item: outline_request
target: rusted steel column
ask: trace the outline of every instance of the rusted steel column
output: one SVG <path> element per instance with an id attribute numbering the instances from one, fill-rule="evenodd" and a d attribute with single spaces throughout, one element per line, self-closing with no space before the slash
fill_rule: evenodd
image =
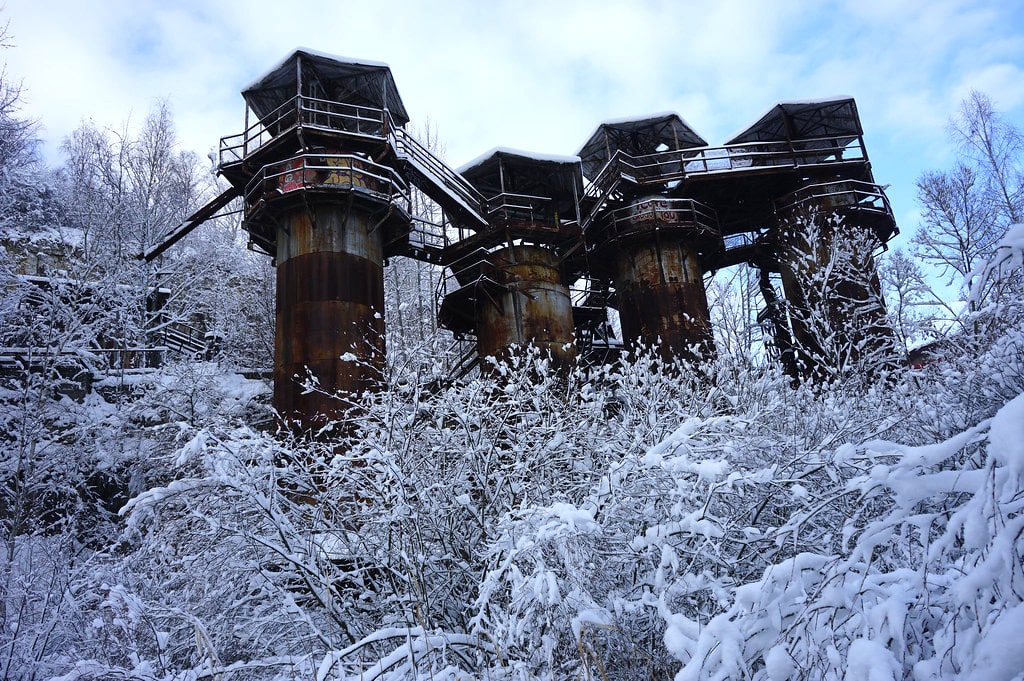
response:
<path id="1" fill-rule="evenodd" d="M 564 368 L 572 365 L 576 357 L 572 306 L 567 285 L 563 283 L 556 255 L 551 249 L 538 246 L 518 245 L 504 248 L 488 255 L 484 280 L 477 284 L 477 319 L 478 351 L 481 358 L 494 357 L 498 359 L 506 358 L 512 346 L 524 346 L 532 343 L 545 354 L 549 353 L 555 367 Z"/>
<path id="2" fill-rule="evenodd" d="M 813 331 L 813 321 L 811 307 L 804 291 L 807 283 L 806 277 L 809 273 L 806 268 L 806 261 L 814 257 L 813 252 L 795 246 L 792 240 L 785 247 L 780 249 L 781 257 L 778 264 L 787 307 L 793 342 L 790 357 L 789 373 L 795 377 L 808 377 L 818 370 L 817 364 L 824 355 L 824 350 L 818 339 L 818 334 Z"/>
<path id="3" fill-rule="evenodd" d="M 758 319 L 760 323 L 766 322 L 770 323 L 770 333 L 776 349 L 781 367 L 786 374 L 795 379 L 799 377 L 799 373 L 795 356 L 792 331 L 790 327 L 785 305 L 778 299 L 778 295 L 770 280 L 770 271 L 762 264 L 759 273 L 759 287 L 765 303 L 764 318 L 759 314 Z M 784 289 L 787 284 L 783 283 Z"/>
<path id="4" fill-rule="evenodd" d="M 828 374 L 829 370 L 839 371 L 867 360 L 872 366 L 861 366 L 866 371 L 897 366 L 896 335 L 888 322 L 873 252 L 878 243 L 871 230 L 848 218 L 841 222 L 827 219 L 824 208 L 820 216 L 810 215 L 791 222 L 781 232 L 779 268 L 790 313 L 797 370 L 805 377 Z"/>
<path id="5" fill-rule="evenodd" d="M 348 403 L 330 396 L 335 393 L 352 394 L 378 386 L 385 364 L 383 266 L 382 236 L 367 212 L 338 203 L 320 203 L 290 211 L 281 217 L 277 233 L 277 300 L 274 384 L 274 403 L 281 415 L 307 425 L 336 417 L 345 411 Z M 308 392 L 302 386 L 308 371 L 318 382 L 320 391 Z"/>
<path id="6" fill-rule="evenodd" d="M 634 347 L 649 347 L 660 341 L 659 352 L 663 359 L 670 361 L 677 356 L 693 359 L 707 358 L 715 352 L 707 297 L 703 282 L 703 275 L 696 250 L 685 238 L 659 238 L 657 234 L 650 234 L 650 239 L 623 245 L 616 259 L 615 284 L 623 339 Z"/>

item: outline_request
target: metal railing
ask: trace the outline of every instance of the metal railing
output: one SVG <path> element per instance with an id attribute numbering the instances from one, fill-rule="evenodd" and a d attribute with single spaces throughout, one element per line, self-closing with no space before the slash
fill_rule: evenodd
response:
<path id="1" fill-rule="evenodd" d="M 609 212 L 591 233 L 599 240 L 614 240 L 654 230 L 676 229 L 688 231 L 697 239 L 721 239 L 721 234 L 717 214 L 712 208 L 692 199 L 672 199 L 658 197 L 632 204 Z"/>
<path id="2" fill-rule="evenodd" d="M 458 203 L 466 213 L 477 218 L 482 224 L 486 224 L 484 217 L 484 197 L 461 175 L 453 170 L 403 129 L 395 126 L 390 126 L 390 141 L 397 156 L 413 165 L 418 172 L 444 190 L 452 200 Z M 437 197 L 420 187 L 429 195 L 437 201 Z"/>
<path id="3" fill-rule="evenodd" d="M 349 154 L 330 154 L 310 153 L 297 155 L 283 161 L 265 166 L 255 174 L 245 188 L 244 197 L 247 213 L 259 206 L 262 202 L 296 192 L 314 189 L 361 192 L 383 203 L 397 203 L 409 213 L 411 202 L 408 186 L 392 168 L 375 163 L 365 158 Z"/>
<path id="4" fill-rule="evenodd" d="M 618 186 L 624 179 L 621 167 L 621 158 L 626 155 L 617 151 L 607 163 L 594 180 L 584 189 L 583 202 L 591 201 L 592 205 L 589 214 L 583 217 L 581 224 L 582 231 L 586 232 L 600 210 L 613 195 Z"/>
<path id="5" fill-rule="evenodd" d="M 450 210 L 456 210 L 485 226 L 483 198 L 475 188 L 403 129 L 395 124 L 388 110 L 298 95 L 285 102 L 241 133 L 221 138 L 219 149 L 219 163 L 221 167 L 242 162 L 265 145 L 288 130 L 298 127 L 330 131 L 389 144 L 398 159 L 408 164 L 429 183 L 443 192 L 444 198 L 422 186 L 423 191 Z"/>
<path id="6" fill-rule="evenodd" d="M 299 95 L 288 100 L 241 133 L 221 138 L 219 148 L 219 164 L 222 166 L 240 162 L 286 130 L 298 125 L 363 137 L 384 140 L 392 126 L 389 115 L 382 109 L 308 97 Z"/>
<path id="7" fill-rule="evenodd" d="M 178 354 L 195 355 L 205 352 L 209 338 L 209 331 L 182 322 L 172 321 L 165 324 L 160 332 L 163 345 L 168 349 L 174 349 Z"/>
<path id="8" fill-rule="evenodd" d="M 867 157 L 861 139 L 835 136 L 811 138 L 793 141 L 764 142 L 661 152 L 653 154 L 635 156 L 617 150 L 585 190 L 584 198 L 596 202 L 584 223 L 584 229 L 588 226 L 597 212 L 623 180 L 642 185 L 661 184 L 693 177 L 721 173 L 747 172 L 758 169 L 796 167 L 844 162 L 866 161 Z"/>
<path id="9" fill-rule="evenodd" d="M 426 259 L 430 262 L 439 262 L 444 251 L 452 242 L 453 238 L 445 224 L 433 222 L 416 216 L 411 216 L 408 240 L 409 251 Z"/>
<path id="10" fill-rule="evenodd" d="M 751 233 L 745 232 L 723 236 L 723 245 L 725 250 L 729 250 L 752 246 L 755 244 L 755 236 Z"/>
<path id="11" fill-rule="evenodd" d="M 445 273 L 438 282 L 438 296 L 442 297 L 453 293 L 468 286 L 486 282 L 504 286 L 508 281 L 507 275 L 503 267 L 495 264 L 489 256 L 496 250 L 481 247 L 473 250 L 447 266 Z"/>
<path id="12" fill-rule="evenodd" d="M 458 355 L 455 363 L 449 363 L 450 369 L 450 376 L 457 380 L 463 379 L 467 376 L 480 365 L 480 358 L 477 347 L 475 343 L 469 343 L 467 347 Z M 467 346 L 467 339 L 463 338 L 456 338 L 449 350 L 448 356 L 460 346 Z"/>
<path id="13" fill-rule="evenodd" d="M 854 180 L 843 180 L 806 186 L 779 199 L 775 204 L 777 212 L 790 212 L 809 210 L 816 212 L 839 209 L 852 209 L 890 215 L 892 211 L 891 206 L 882 188 L 876 184 Z"/>
<path id="14" fill-rule="evenodd" d="M 611 295 L 607 281 L 599 279 L 586 277 L 578 280 L 569 286 L 569 294 L 573 309 L 575 343 L 582 357 L 592 356 L 596 353 L 612 353 L 603 358 L 607 359 L 622 349 L 622 341 L 616 338 L 612 322 L 608 316 L 608 308 L 612 306 Z"/>
<path id="15" fill-rule="evenodd" d="M 558 213 L 551 198 L 533 195 L 509 193 L 501 193 L 486 199 L 488 223 L 492 226 L 517 224 L 528 224 L 533 228 L 538 228 L 542 231 L 558 232 L 561 224 Z"/>
<path id="16" fill-rule="evenodd" d="M 591 277 L 582 277 L 568 286 L 570 300 L 574 309 L 589 310 L 604 310 L 611 306 L 611 293 L 608 286 L 608 282 L 602 279 Z"/>

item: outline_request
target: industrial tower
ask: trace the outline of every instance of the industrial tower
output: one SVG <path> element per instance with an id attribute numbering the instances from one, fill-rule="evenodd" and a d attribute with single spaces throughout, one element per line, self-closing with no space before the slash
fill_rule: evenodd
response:
<path id="1" fill-rule="evenodd" d="M 675 113 L 601 123 L 575 157 L 544 156 L 506 149 L 492 150 L 456 172 L 405 131 L 409 119 L 388 66 L 297 50 L 242 92 L 247 107 L 244 132 L 221 139 L 218 170 L 231 186 L 144 255 L 150 260 L 239 197 L 251 246 L 272 256 L 278 272 L 273 403 L 282 416 L 306 427 L 341 416 L 354 395 L 377 386 L 385 366 L 383 261 L 390 256 L 408 256 L 447 268 L 439 322 L 460 337 L 476 339 L 473 351 L 457 374 L 488 365 L 480 359 L 507 357 L 516 347 L 535 344 L 559 367 L 614 358 L 617 347 L 644 348 L 656 345 L 664 358 L 708 359 L 716 353 L 704 279 L 709 273 L 744 262 L 759 269 L 768 341 L 785 370 L 795 377 L 815 377 L 829 356 L 824 347 L 838 336 L 857 352 L 885 355 L 895 345 L 883 308 L 872 254 L 898 231 L 884 191 L 874 180 L 853 98 L 777 104 L 748 129 L 718 147 L 711 147 Z M 833 246 L 853 234 L 869 245 L 850 268 L 831 268 Z M 433 224 L 411 213 L 410 187 L 418 187 L 443 210 L 443 220 Z M 618 310 L 622 338 L 610 335 L 608 308 Z M 811 274 L 826 276 L 824 295 L 807 285 Z M 823 309 L 827 330 L 812 322 L 811 308 Z"/>

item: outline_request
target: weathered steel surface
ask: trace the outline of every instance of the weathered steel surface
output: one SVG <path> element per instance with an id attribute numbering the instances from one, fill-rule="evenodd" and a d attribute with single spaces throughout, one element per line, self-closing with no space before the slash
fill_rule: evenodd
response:
<path id="1" fill-rule="evenodd" d="M 275 356 L 275 406 L 282 415 L 308 425 L 323 417 L 332 418 L 344 412 L 347 406 L 344 401 L 331 397 L 336 393 L 351 394 L 376 387 L 379 383 L 384 365 L 384 305 L 381 231 L 374 231 L 367 214 L 334 205 L 321 205 L 309 210 L 298 210 L 285 217 L 278 232 L 277 293 L 277 322 Z M 302 386 L 308 370 L 319 384 L 319 391 L 309 392 Z"/>
<path id="2" fill-rule="evenodd" d="M 545 247 L 523 245 L 507 247 L 488 255 L 486 268 L 490 279 L 498 282 L 501 286 L 478 284 L 489 288 L 477 293 L 477 321 L 478 349 L 480 357 L 505 358 L 513 345 L 523 346 L 532 343 L 546 355 L 549 351 L 555 367 L 567 367 L 575 361 L 574 328 L 571 303 L 568 288 L 562 281 L 555 252 Z"/>
<path id="3" fill-rule="evenodd" d="M 759 323 L 767 322 L 770 328 L 771 340 L 774 344 L 782 368 L 785 373 L 793 378 L 797 378 L 799 374 L 794 349 L 792 331 L 789 325 L 785 305 L 778 299 L 778 295 L 770 279 L 770 274 L 767 268 L 761 267 L 759 274 L 759 287 L 766 306 L 764 310 L 758 316 Z"/>
<path id="4" fill-rule="evenodd" d="M 277 242 L 277 254 L 276 261 L 279 265 L 292 257 L 314 252 L 342 252 L 359 256 L 377 263 L 383 263 L 383 249 L 379 232 L 374 230 L 373 216 L 357 204 L 347 210 L 345 205 L 334 203 L 318 203 L 306 208 L 293 211 L 281 219 Z"/>
<path id="5" fill-rule="evenodd" d="M 677 356 L 701 358 L 713 355 L 714 345 L 707 298 L 697 254 L 692 245 L 682 239 L 660 240 L 652 233 L 650 241 L 625 244 L 617 256 L 615 280 L 623 339 L 633 347 L 649 347 L 659 342 L 660 355 L 668 361 Z"/>
<path id="6" fill-rule="evenodd" d="M 872 224 L 856 220 L 858 214 L 850 214 L 841 222 L 809 217 L 803 219 L 818 219 L 818 227 L 809 239 L 807 229 L 796 218 L 783 229 L 781 239 L 783 246 L 778 249 L 783 288 L 789 307 L 798 371 L 808 377 L 825 368 L 816 365 L 820 362 L 841 360 L 856 363 L 867 358 L 876 359 L 879 366 L 896 364 L 896 336 L 888 321 L 870 240 L 860 242 L 857 248 L 843 242 L 842 236 L 860 233 L 866 237 L 876 232 Z M 831 206 L 824 201 L 817 212 L 825 216 Z"/>

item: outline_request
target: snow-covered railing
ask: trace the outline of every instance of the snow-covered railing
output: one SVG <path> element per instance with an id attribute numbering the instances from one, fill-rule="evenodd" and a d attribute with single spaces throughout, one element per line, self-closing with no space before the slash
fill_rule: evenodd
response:
<path id="1" fill-rule="evenodd" d="M 603 309 L 610 306 L 609 301 L 610 295 L 607 282 L 602 279 L 591 277 L 584 277 L 575 281 L 568 287 L 571 302 L 574 308 Z"/>
<path id="2" fill-rule="evenodd" d="M 591 182 L 586 186 L 583 197 L 585 201 L 588 199 L 592 201 L 597 200 L 608 193 L 612 187 L 618 183 L 622 178 L 620 164 L 620 160 L 629 156 L 621 151 L 616 151 Z M 599 202 L 597 208 L 603 203 Z"/>
<path id="3" fill-rule="evenodd" d="M 622 180 L 638 185 L 660 185 L 692 177 L 723 173 L 736 173 L 778 168 L 792 168 L 814 165 L 866 161 L 867 157 L 860 139 L 836 136 L 812 138 L 790 141 L 765 142 L 660 152 L 653 154 L 633 156 L 620 150 L 616 151 L 586 189 L 584 197 L 592 203 L 591 213 L 583 222 L 584 229 L 588 228 L 595 214 L 612 195 Z"/>
<path id="4" fill-rule="evenodd" d="M 751 143 L 656 153 L 648 155 L 624 158 L 624 163 L 640 183 L 649 182 L 664 182 L 699 174 L 738 171 L 775 167 L 794 167 L 866 160 L 864 149 L 858 138 L 838 137 L 801 138 L 801 140 Z"/>
<path id="5" fill-rule="evenodd" d="M 408 237 L 408 249 L 415 257 L 424 259 L 430 262 L 440 263 L 445 248 L 449 246 L 453 240 L 445 224 L 433 222 L 416 216 L 411 216 L 410 229 Z"/>
<path id="6" fill-rule="evenodd" d="M 625 156 L 619 152 L 616 152 L 593 181 L 585 189 L 582 205 L 591 205 L 588 214 L 581 217 L 580 225 L 583 232 L 586 233 L 594 219 L 601 209 L 613 196 L 620 183 L 625 179 L 620 171 L 620 156 Z"/>
<path id="7" fill-rule="evenodd" d="M 547 197 L 510 193 L 501 193 L 486 199 L 487 213 L 490 224 L 528 223 L 533 226 L 541 227 L 545 226 L 557 228 L 559 223 L 559 217 L 551 199 Z"/>
<path id="8" fill-rule="evenodd" d="M 410 217 L 410 230 L 408 238 L 409 250 L 417 257 L 436 264 L 447 264 L 452 257 L 461 257 L 445 251 L 450 247 L 464 242 L 474 236 L 481 233 L 477 230 L 445 220 L 435 222 L 413 214 Z"/>
<path id="9" fill-rule="evenodd" d="M 618 152 L 620 167 L 617 172 L 628 174 L 639 184 L 668 182 L 695 175 L 776 167 L 794 167 L 866 160 L 864 149 L 857 138 L 841 137 L 823 137 L 791 141 L 767 142 L 662 152 L 647 155 L 633 156 Z"/>
<path id="10" fill-rule="evenodd" d="M 746 247 L 753 246 L 755 242 L 754 236 L 751 233 L 745 232 L 723 236 L 723 245 L 726 250 L 735 249 Z"/>
<path id="11" fill-rule="evenodd" d="M 444 327 L 450 329 L 458 340 L 466 340 L 475 335 L 474 310 L 478 296 L 490 297 L 495 290 L 502 289 L 507 283 L 507 275 L 503 269 L 494 267 L 488 259 L 489 249 L 481 247 L 473 250 L 447 265 L 443 275 L 438 281 L 435 293 L 439 311 L 439 319 Z"/>
<path id="12" fill-rule="evenodd" d="M 299 97 L 300 122 L 303 126 L 380 139 L 386 138 L 390 125 L 390 118 L 386 110 L 309 97 Z"/>
<path id="13" fill-rule="evenodd" d="M 873 230 L 879 242 L 879 250 L 885 250 L 887 242 L 899 232 L 888 200 L 882 188 L 877 184 L 853 180 L 842 180 L 833 182 L 809 185 L 778 200 L 775 204 L 776 213 L 785 221 L 804 215 L 832 214 L 851 219 L 856 223 Z"/>
<path id="14" fill-rule="evenodd" d="M 447 266 L 446 274 L 439 280 L 438 292 L 439 296 L 448 295 L 469 285 L 473 285 L 485 282 L 501 286 L 507 285 L 507 275 L 502 268 L 494 266 L 490 256 L 494 249 L 481 247 L 473 250 Z"/>
<path id="15" fill-rule="evenodd" d="M 164 325 L 160 331 L 163 343 L 168 349 L 173 349 L 179 354 L 196 356 L 205 353 L 211 337 L 209 331 L 178 321 L 170 321 Z"/>
<path id="16" fill-rule="evenodd" d="M 475 369 L 480 365 L 480 356 L 476 344 L 473 343 L 460 353 L 454 363 L 451 363 L 449 373 L 456 381 L 465 378 Z M 467 338 L 459 338 L 453 343 L 452 348 L 461 345 L 466 345 Z"/>
<path id="17" fill-rule="evenodd" d="M 569 287 L 569 295 L 572 305 L 575 337 L 574 342 L 583 360 L 608 361 L 623 349 L 623 343 L 616 335 L 614 326 L 609 317 L 608 307 L 612 307 L 612 294 L 607 281 L 599 278 L 584 277 L 572 283 Z"/>
<path id="18" fill-rule="evenodd" d="M 424 192 L 448 211 L 456 213 L 460 219 L 478 227 L 486 226 L 483 198 L 475 188 L 399 126 L 395 124 L 387 110 L 297 95 L 285 102 L 241 133 L 221 138 L 219 150 L 219 164 L 222 168 L 240 163 L 274 139 L 294 128 L 299 128 L 339 133 L 347 137 L 390 144 L 397 159 L 403 163 L 412 179 Z"/>

